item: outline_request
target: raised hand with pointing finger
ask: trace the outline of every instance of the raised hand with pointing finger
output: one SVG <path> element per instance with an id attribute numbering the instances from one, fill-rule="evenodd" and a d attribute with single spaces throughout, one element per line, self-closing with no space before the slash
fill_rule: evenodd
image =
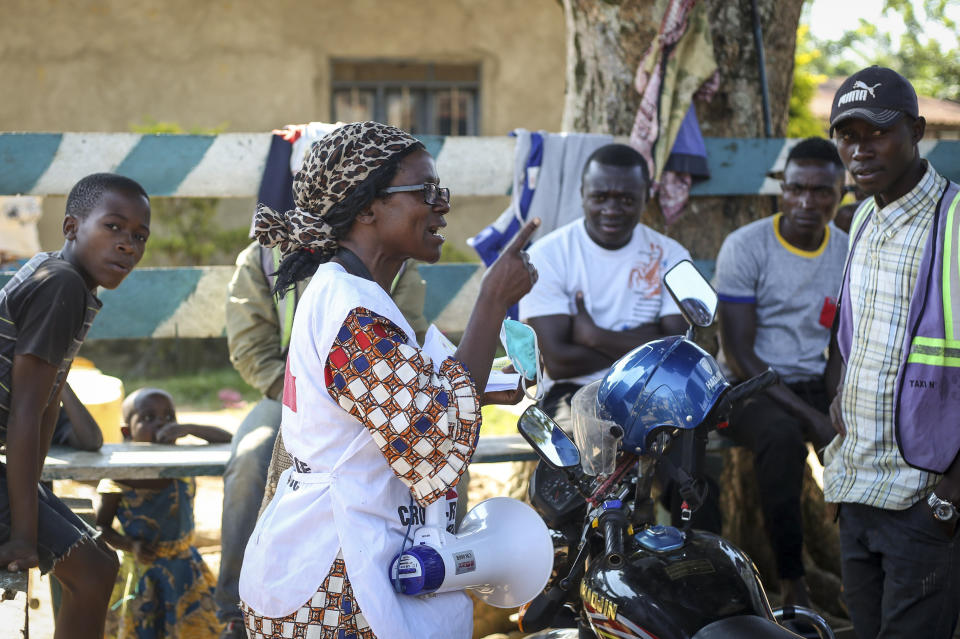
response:
<path id="1" fill-rule="evenodd" d="M 469 370 L 476 386 L 481 391 L 485 387 L 498 341 L 500 327 L 508 309 L 530 291 L 537 278 L 537 272 L 523 248 L 540 224 L 540 218 L 535 218 L 525 224 L 484 275 L 476 304 L 467 323 L 463 338 L 457 351 L 457 357 Z"/>
<path id="2" fill-rule="evenodd" d="M 530 261 L 529 256 L 523 248 L 528 243 L 531 236 L 540 224 L 539 217 L 527 223 L 517 234 L 485 274 L 481 286 L 481 292 L 477 303 L 489 296 L 489 301 L 497 303 L 505 302 L 507 308 L 518 302 L 532 287 L 537 280 L 537 271 Z"/>

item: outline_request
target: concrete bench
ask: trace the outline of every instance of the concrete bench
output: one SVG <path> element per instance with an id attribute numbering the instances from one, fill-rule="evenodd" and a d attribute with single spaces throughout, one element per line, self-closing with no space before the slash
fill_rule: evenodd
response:
<path id="1" fill-rule="evenodd" d="M 8 572 L 5 566 L 0 568 L 0 605 L 10 600 L 15 603 L 5 605 L 17 605 L 16 599 L 19 593 L 23 593 L 24 598 L 23 607 L 23 623 L 19 631 L 19 635 L 14 635 L 15 629 L 7 627 L 3 630 L 2 637 L 8 637 L 21 636 L 25 639 L 29 639 L 29 619 L 31 607 L 37 607 L 37 600 L 31 597 L 31 588 L 33 584 L 30 578 L 31 569 L 17 572 Z"/>
<path id="2" fill-rule="evenodd" d="M 143 479 L 222 475 L 230 454 L 230 444 L 188 445 L 168 445 L 133 442 L 106 444 L 97 452 L 81 451 L 59 446 L 52 447 L 44 464 L 42 479 L 46 481 L 56 480 L 95 481 L 102 479 Z M 532 460 L 537 456 L 520 435 L 481 437 L 473 459 L 473 463 L 485 463 Z M 1 455 L 0 461 L 6 461 Z"/>
<path id="3" fill-rule="evenodd" d="M 169 445 L 134 442 L 105 444 L 96 452 L 80 451 L 60 446 L 51 447 L 42 472 L 42 480 L 97 481 L 101 479 L 146 479 L 200 476 L 218 476 L 223 474 L 230 452 L 230 444 L 186 445 Z M 492 463 L 536 460 L 537 456 L 520 434 L 499 436 L 481 436 L 471 463 Z M 731 442 L 711 432 L 707 450 L 717 451 L 734 446 Z M 0 461 L 6 462 L 1 455 Z"/>
<path id="4" fill-rule="evenodd" d="M 18 636 L 29 639 L 29 634 L 31 599 L 31 588 L 30 571 L 8 572 L 4 567 L 0 567 L 0 605 L 8 601 L 13 601 L 12 605 L 17 604 L 16 599 L 19 593 L 24 593 L 23 614 L 23 623 L 19 630 L 8 627 L 3 629 L 3 637 L 10 637 Z"/>

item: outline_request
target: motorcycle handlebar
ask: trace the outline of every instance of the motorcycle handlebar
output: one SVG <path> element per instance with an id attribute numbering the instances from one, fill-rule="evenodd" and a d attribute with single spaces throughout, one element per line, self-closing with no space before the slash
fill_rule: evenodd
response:
<path id="1" fill-rule="evenodd" d="M 735 404 L 744 399 L 779 382 L 779 375 L 773 370 L 769 368 L 766 371 L 730 389 L 724 398 L 724 413 L 728 412 Z"/>
<path id="2" fill-rule="evenodd" d="M 612 508 L 600 515 L 599 522 L 604 541 L 604 555 L 609 565 L 614 566 L 622 565 L 624 558 L 624 536 L 627 525 L 626 517 L 620 508 Z"/>
<path id="3" fill-rule="evenodd" d="M 604 522 L 604 533 L 605 555 L 609 564 L 614 566 L 622 564 L 624 543 L 623 538 L 623 527 L 614 522 L 608 520 Z"/>
<path id="4" fill-rule="evenodd" d="M 537 632 L 549 626 L 557 612 L 570 595 L 576 592 L 576 588 L 583 576 L 584 567 L 589 553 L 590 544 L 581 542 L 574 560 L 567 575 L 557 583 L 548 591 L 542 592 L 525 608 L 521 607 L 520 622 L 521 629 L 525 632 Z"/>
<path id="5" fill-rule="evenodd" d="M 542 592 L 523 608 L 519 620 L 519 625 L 522 632 L 538 632 L 550 626 L 555 616 L 566 600 L 569 593 L 559 585 L 555 585 L 548 591 Z"/>

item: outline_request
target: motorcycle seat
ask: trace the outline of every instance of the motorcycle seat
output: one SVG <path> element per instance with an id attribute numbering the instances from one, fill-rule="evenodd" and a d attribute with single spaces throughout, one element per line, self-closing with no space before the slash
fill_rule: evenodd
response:
<path id="1" fill-rule="evenodd" d="M 772 620 L 753 615 L 740 615 L 719 620 L 701 628 L 691 639 L 736 639 L 744 637 L 750 637 L 754 639 L 801 639 L 799 635 L 789 631 Z"/>

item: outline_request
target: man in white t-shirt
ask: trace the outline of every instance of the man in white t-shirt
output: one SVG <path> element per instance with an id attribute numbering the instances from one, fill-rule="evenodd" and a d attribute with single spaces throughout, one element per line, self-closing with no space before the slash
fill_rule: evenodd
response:
<path id="1" fill-rule="evenodd" d="M 540 275 L 532 290 L 519 302 L 519 316 L 536 331 L 545 367 L 543 409 L 566 428 L 570 426 L 570 399 L 578 388 L 602 377 L 617 359 L 638 346 L 664 336 L 683 334 L 687 327 L 675 303 L 660 282 L 663 273 L 679 261 L 691 257 L 679 243 L 638 223 L 648 199 L 650 181 L 643 157 L 628 145 L 614 144 L 601 147 L 588 157 L 583 172 L 581 189 L 584 217 L 546 234 L 529 249 L 530 259 Z"/>

